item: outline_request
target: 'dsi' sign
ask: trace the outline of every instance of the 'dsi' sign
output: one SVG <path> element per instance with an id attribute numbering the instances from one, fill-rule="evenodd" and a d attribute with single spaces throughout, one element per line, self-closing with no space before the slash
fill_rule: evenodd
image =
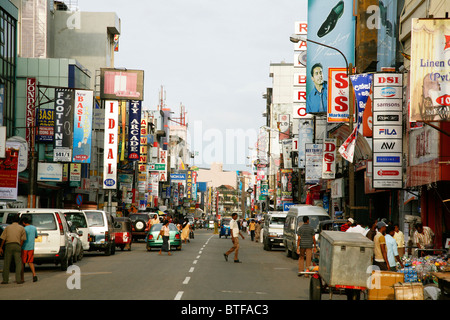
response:
<path id="1" fill-rule="evenodd" d="M 325 140 L 324 138 L 323 149 L 323 161 L 322 178 L 325 179 L 333 179 L 335 178 L 336 168 L 335 164 L 336 154 L 336 139 L 326 138 Z"/>

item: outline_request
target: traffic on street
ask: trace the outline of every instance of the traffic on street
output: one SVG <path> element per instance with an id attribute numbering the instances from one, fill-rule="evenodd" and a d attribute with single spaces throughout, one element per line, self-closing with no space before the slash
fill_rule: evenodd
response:
<path id="1" fill-rule="evenodd" d="M 323 310 L 358 317 L 344 302 L 363 305 L 372 301 L 449 301 L 450 293 L 450 147 L 450 8 L 450 0 L 338 0 L 218 1 L 0 0 L 0 300 L 122 301 L 147 300 L 168 311 L 161 317 L 250 317 L 281 319 L 282 313 L 322 315 Z M 317 301 L 332 301 L 338 308 L 320 308 Z M 62 316 L 85 316 L 77 306 Z"/>

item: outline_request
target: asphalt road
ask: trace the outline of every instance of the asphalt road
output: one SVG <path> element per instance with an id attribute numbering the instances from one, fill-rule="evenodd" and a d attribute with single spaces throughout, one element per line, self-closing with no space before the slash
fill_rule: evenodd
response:
<path id="1" fill-rule="evenodd" d="M 222 255 L 232 246 L 231 240 L 214 235 L 212 230 L 195 230 L 195 238 L 183 246 L 181 251 L 174 251 L 172 257 L 166 254 L 158 255 L 158 251 L 147 252 L 144 242 L 133 243 L 131 252 L 117 250 L 115 255 L 105 256 L 101 253 L 86 253 L 83 259 L 75 264 L 74 268 L 64 272 L 53 265 L 37 266 L 38 282 L 33 283 L 30 269 L 26 269 L 25 284 L 15 284 L 14 274 L 10 274 L 10 284 L 0 285 L 0 300 L 77 300 L 231 300 L 235 301 L 254 300 L 309 300 L 309 279 L 297 277 L 297 261 L 287 257 L 282 249 L 275 249 L 271 251 L 264 251 L 261 243 L 252 242 L 248 236 L 240 240 L 241 247 L 239 257 L 242 263 L 234 263 L 231 255 L 227 263 Z M 0 260 L 0 268 L 3 269 L 3 260 Z"/>

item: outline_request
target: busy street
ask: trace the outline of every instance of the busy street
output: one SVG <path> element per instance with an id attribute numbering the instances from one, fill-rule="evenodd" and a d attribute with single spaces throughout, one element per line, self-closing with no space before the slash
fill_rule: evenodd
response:
<path id="1" fill-rule="evenodd" d="M 283 248 L 270 251 L 264 251 L 261 243 L 252 242 L 248 234 L 241 242 L 239 257 L 242 263 L 236 264 L 230 259 L 227 263 L 222 255 L 233 245 L 230 239 L 221 238 L 210 229 L 196 229 L 195 238 L 183 245 L 180 251 L 174 250 L 171 257 L 165 253 L 160 256 L 156 250 L 148 252 L 143 241 L 133 243 L 131 251 L 116 251 L 115 255 L 106 257 L 101 253 L 86 253 L 81 261 L 72 265 L 79 267 L 76 272 L 80 274 L 79 288 L 74 287 L 77 283 L 71 280 L 74 273 L 60 271 L 58 267 L 46 265 L 36 267 L 39 280 L 33 284 L 30 269 L 25 270 L 25 283 L 21 285 L 12 282 L 0 288 L 0 300 L 65 300 L 69 299 L 94 300 L 228 300 L 232 301 L 255 300 L 308 300 L 309 280 L 297 277 L 297 262 L 285 256 Z M 0 270 L 4 262 L 0 259 Z M 334 299 L 341 299 L 337 295 Z"/>
<path id="2" fill-rule="evenodd" d="M 225 2 L 198 0 L 147 1 L 133 0 L 0 0 L 0 301 L 154 301 L 167 310 L 164 319 L 187 315 L 208 317 L 249 316 L 280 320 L 283 311 L 303 316 L 303 306 L 311 307 L 314 316 L 325 311 L 361 317 L 340 303 L 372 304 L 370 301 L 413 301 L 416 310 L 419 303 L 447 303 L 450 299 L 450 147 L 450 0 L 229 0 Z M 339 308 L 317 308 L 320 300 L 338 304 Z M 396 315 L 407 318 L 400 307 Z"/>

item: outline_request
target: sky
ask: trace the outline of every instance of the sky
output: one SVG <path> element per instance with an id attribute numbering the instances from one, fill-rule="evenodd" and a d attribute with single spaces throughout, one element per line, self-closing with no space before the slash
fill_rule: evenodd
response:
<path id="1" fill-rule="evenodd" d="M 293 62 L 294 46 L 288 39 L 294 31 L 295 21 L 306 21 L 307 0 L 230 0 L 226 1 L 198 0 L 78 0 L 79 11 L 92 12 L 115 12 L 121 20 L 121 33 L 119 43 L 119 52 L 115 54 L 115 67 L 144 70 L 144 108 L 156 110 L 162 85 L 166 96 L 165 104 L 175 112 L 174 117 L 178 116 L 181 103 L 185 106 L 188 115 L 191 151 L 199 153 L 193 163 L 200 167 L 208 167 L 212 161 L 222 162 L 226 170 L 252 170 L 248 165 L 249 147 L 254 147 L 259 127 L 265 124 L 265 101 L 262 97 L 268 87 L 272 87 L 272 80 L 269 76 L 270 63 Z M 244 147 L 235 139 L 226 137 L 238 136 L 247 143 Z"/>

